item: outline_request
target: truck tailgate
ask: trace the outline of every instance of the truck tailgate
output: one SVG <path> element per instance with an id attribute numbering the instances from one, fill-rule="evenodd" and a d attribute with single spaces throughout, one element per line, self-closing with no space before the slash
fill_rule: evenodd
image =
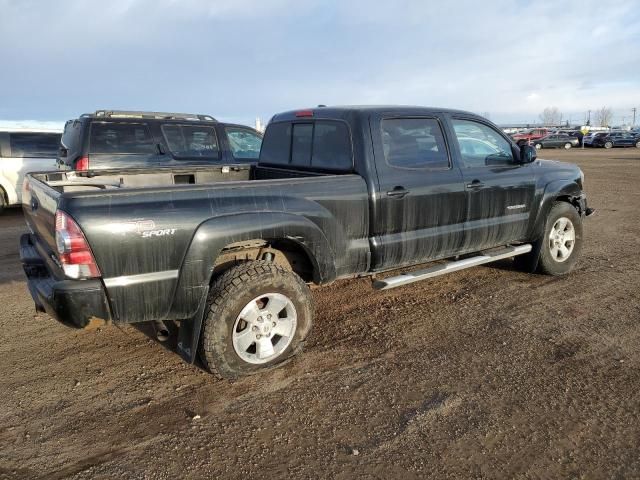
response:
<path id="1" fill-rule="evenodd" d="M 55 214 L 59 198 L 61 194 L 57 191 L 31 175 L 27 173 L 23 187 L 22 203 L 25 221 L 37 240 L 36 246 L 47 258 L 56 251 L 55 234 Z"/>

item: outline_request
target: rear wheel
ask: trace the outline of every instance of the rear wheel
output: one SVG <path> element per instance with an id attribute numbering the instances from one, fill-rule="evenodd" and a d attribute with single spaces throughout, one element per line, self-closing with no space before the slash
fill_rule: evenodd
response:
<path id="1" fill-rule="evenodd" d="M 541 150 L 543 147 L 544 146 L 540 143 L 536 143 L 535 146 L 535 147 L 537 150 Z"/>
<path id="2" fill-rule="evenodd" d="M 567 149 L 567 150 L 572 148 L 572 144 L 568 142 L 566 144 L 565 142 L 564 148 Z"/>
<path id="3" fill-rule="evenodd" d="M 308 288 L 299 276 L 273 263 L 265 261 L 254 261 L 231 268 L 214 281 L 209 296 L 209 308 L 204 323 L 200 344 L 200 357 L 208 370 L 226 379 L 257 373 L 280 364 L 301 351 L 312 324 L 311 296 Z"/>
<path id="4" fill-rule="evenodd" d="M 637 147 L 635 148 L 640 148 L 640 141 L 639 141 L 637 142 L 636 142 L 635 146 Z"/>
<path id="5" fill-rule="evenodd" d="M 609 149 L 613 147 L 613 143 L 609 141 L 608 141 L 604 143 L 604 148 Z"/>

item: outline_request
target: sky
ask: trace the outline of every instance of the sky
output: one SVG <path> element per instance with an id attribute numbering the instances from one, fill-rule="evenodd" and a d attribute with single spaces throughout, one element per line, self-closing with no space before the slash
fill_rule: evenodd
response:
<path id="1" fill-rule="evenodd" d="M 279 111 L 325 104 L 410 104 L 463 109 L 487 115 L 496 123 L 535 122 L 545 107 L 558 106 L 564 118 L 581 124 L 587 111 L 607 106 L 614 110 L 614 123 L 631 122 L 633 107 L 640 108 L 640 5 L 636 0 L 578 1 L 470 0 L 424 1 L 257 0 L 0 0 L 0 121 L 42 122 L 50 126 L 98 109 L 118 109 L 205 113 L 222 120 L 253 125 L 257 116 L 265 121 Z"/>

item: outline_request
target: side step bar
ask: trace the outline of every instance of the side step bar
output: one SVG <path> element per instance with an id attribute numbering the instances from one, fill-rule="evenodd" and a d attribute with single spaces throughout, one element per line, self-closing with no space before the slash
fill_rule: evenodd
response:
<path id="1" fill-rule="evenodd" d="M 397 276 L 373 281 L 373 288 L 379 290 L 385 290 L 405 285 L 430 278 L 499 260 L 527 253 L 532 250 L 532 244 L 523 244 L 523 245 L 503 247 L 482 252 L 479 255 L 472 257 L 437 265 L 426 269 L 408 273 L 403 273 Z"/>

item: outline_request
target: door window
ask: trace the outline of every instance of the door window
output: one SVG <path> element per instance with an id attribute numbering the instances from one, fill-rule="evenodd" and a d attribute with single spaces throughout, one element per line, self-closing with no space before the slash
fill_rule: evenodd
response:
<path id="1" fill-rule="evenodd" d="M 385 158 L 388 165 L 398 168 L 415 169 L 427 168 L 432 169 L 449 169 L 449 160 L 442 131 L 438 121 L 432 118 L 394 118 L 381 121 L 383 146 Z"/>
<path id="2" fill-rule="evenodd" d="M 494 129 L 484 124 L 474 121 L 469 120 L 453 119 L 452 122 L 460 150 L 463 167 L 472 167 L 489 166 L 500 164 L 513 163 L 513 154 L 511 148 L 511 144 Z"/>
<path id="3" fill-rule="evenodd" d="M 255 132 L 244 128 L 234 127 L 226 127 L 225 129 L 234 158 L 245 158 L 256 159 L 259 157 L 262 141 L 262 137 Z"/>

